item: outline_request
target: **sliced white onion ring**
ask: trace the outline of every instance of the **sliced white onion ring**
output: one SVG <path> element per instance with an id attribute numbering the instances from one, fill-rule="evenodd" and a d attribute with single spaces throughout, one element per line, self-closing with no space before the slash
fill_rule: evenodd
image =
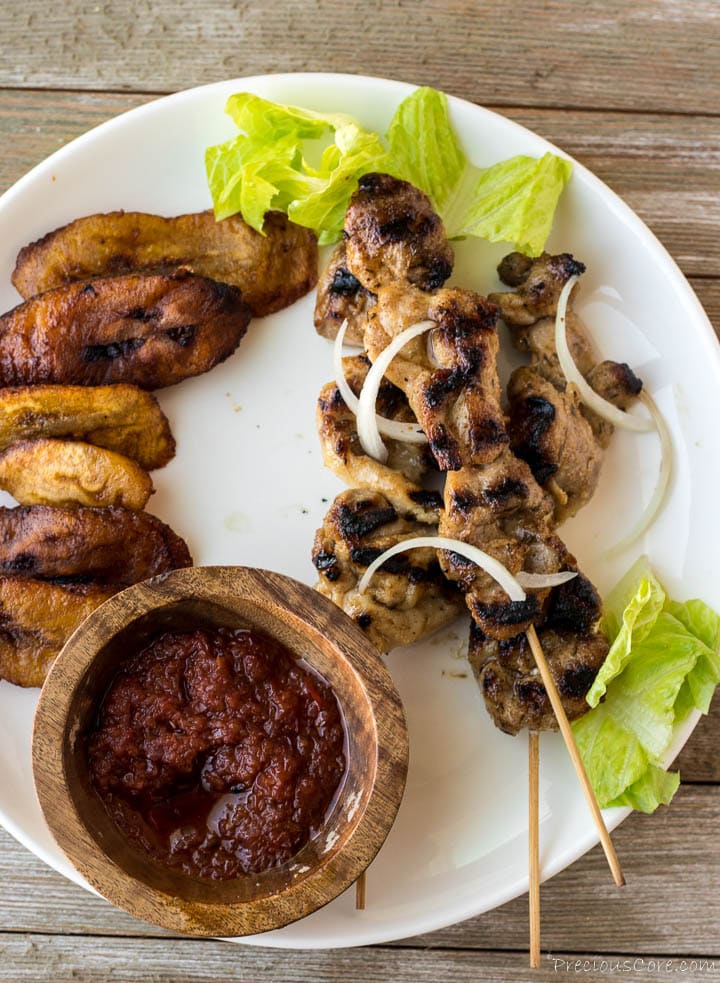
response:
<path id="1" fill-rule="evenodd" d="M 515 577 L 518 583 L 524 588 L 530 589 L 552 587 L 559 586 L 570 581 L 578 576 L 578 571 L 564 571 L 552 574 L 529 573 L 521 570 Z"/>
<path id="2" fill-rule="evenodd" d="M 575 385 L 583 403 L 600 416 L 617 427 L 637 432 L 649 432 L 655 429 L 653 419 L 633 415 L 620 409 L 597 393 L 588 383 L 578 368 L 571 354 L 567 340 L 566 319 L 567 305 L 570 294 L 579 277 L 575 275 L 569 279 L 562 289 L 558 302 L 555 326 L 555 346 L 561 369 L 568 383 Z"/>
<path id="3" fill-rule="evenodd" d="M 379 567 L 393 556 L 412 549 L 426 547 L 454 552 L 475 563 L 491 576 L 505 590 L 511 601 L 520 602 L 526 600 L 526 594 L 518 579 L 509 572 L 505 566 L 496 559 L 478 548 L 462 541 L 447 537 L 430 536 L 426 537 L 415 537 L 399 542 L 385 551 L 368 566 L 358 584 L 358 592 L 364 593 L 372 577 Z"/>
<path id="4" fill-rule="evenodd" d="M 336 384 L 347 407 L 357 416 L 359 401 L 350 387 L 344 373 L 342 359 L 342 350 L 348 325 L 346 318 L 340 327 L 333 346 L 333 361 Z M 427 443 L 427 439 L 424 433 L 417 423 L 404 422 L 392 420 L 381 416 L 377 416 L 378 431 L 386 436 L 403 442 L 421 444 Z"/>
<path id="5" fill-rule="evenodd" d="M 404 347 L 407 343 L 435 326 L 435 321 L 425 320 L 412 325 L 393 338 L 389 345 L 380 353 L 367 374 L 359 400 L 357 413 L 358 433 L 361 445 L 368 455 L 383 463 L 387 460 L 388 452 L 379 432 L 375 410 L 377 398 L 384 374 L 393 359 Z"/>
<path id="6" fill-rule="evenodd" d="M 612 557 L 621 553 L 638 539 L 649 527 L 660 511 L 664 503 L 672 472 L 673 450 L 671 436 L 665 420 L 649 393 L 643 390 L 639 398 L 643 401 L 652 417 L 660 439 L 661 459 L 658 477 L 652 496 L 640 518 L 628 535 L 604 553 L 606 557 Z"/>
<path id="7" fill-rule="evenodd" d="M 435 369 L 441 366 L 436 355 L 433 343 L 433 337 L 430 332 L 427 337 L 426 351 L 428 359 Z"/>

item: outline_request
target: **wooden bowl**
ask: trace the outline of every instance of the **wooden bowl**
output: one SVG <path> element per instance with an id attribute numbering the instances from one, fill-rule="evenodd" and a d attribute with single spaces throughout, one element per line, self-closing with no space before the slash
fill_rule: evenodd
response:
<path id="1" fill-rule="evenodd" d="M 35 716 L 32 753 L 35 784 L 42 810 L 56 841 L 86 881 L 112 903 L 147 922 L 194 936 L 241 936 L 281 927 L 322 907 L 351 885 L 374 858 L 393 824 L 404 791 L 408 757 L 407 732 L 400 698 L 384 663 L 358 627 L 333 603 L 300 583 L 275 573 L 237 567 L 184 568 L 128 589 L 107 601 L 79 627 L 58 657 L 44 685 Z M 173 870 L 131 845 L 111 820 L 90 780 L 85 737 L 94 724 L 103 695 L 121 663 L 138 652 L 157 632 L 216 626 L 257 628 L 276 638 L 315 668 L 332 687 L 343 712 L 348 736 L 347 769 L 342 790 L 323 830 L 283 866 L 231 880 L 209 880 Z"/>

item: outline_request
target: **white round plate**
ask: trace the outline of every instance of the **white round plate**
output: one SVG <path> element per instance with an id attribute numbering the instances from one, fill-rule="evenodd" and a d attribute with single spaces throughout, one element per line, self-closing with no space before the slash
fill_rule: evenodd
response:
<path id="1" fill-rule="evenodd" d="M 603 355 L 628 362 L 640 373 L 669 421 L 675 445 L 675 469 L 668 503 L 642 544 L 610 563 L 602 552 L 628 530 L 650 496 L 657 471 L 658 441 L 649 435 L 616 434 L 607 455 L 600 486 L 593 500 L 562 534 L 602 593 L 606 591 L 644 548 L 673 597 L 700 597 L 720 608 L 720 579 L 715 575 L 720 533 L 715 497 L 720 444 L 720 358 L 716 338 L 694 294 L 670 257 L 640 220 L 593 175 L 577 164 L 559 209 L 548 248 L 571 251 L 588 265 L 577 303 Z M 468 623 L 462 621 L 426 641 L 394 652 L 388 660 L 406 706 L 412 757 L 406 794 L 396 824 L 368 874 L 367 910 L 355 912 L 352 891 L 294 925 L 246 941 L 277 947 L 335 947 L 379 943 L 433 930 L 494 907 L 527 890 L 527 741 L 506 736 L 494 729 L 464 658 Z M 153 476 L 158 490 L 149 507 L 188 540 L 197 564 L 246 564 L 272 568 L 311 584 L 315 578 L 309 555 L 314 533 L 341 483 L 323 467 L 314 425 L 316 394 L 332 376 L 331 347 L 312 328 L 312 294 L 282 313 L 254 322 L 236 354 L 210 373 L 159 394 L 179 445 L 176 459 Z M 0 201 L 0 304 L 3 311 L 19 302 L 9 280 L 18 248 L 78 216 L 115 209 L 142 210 L 169 215 L 210 207 L 203 162 L 205 147 L 233 136 L 234 126 L 223 113 L 227 96 L 246 89 L 269 99 L 325 111 L 343 111 L 381 133 L 411 85 L 371 78 L 305 74 L 239 79 L 194 89 L 153 102 L 110 121 L 64 147 L 18 182 Z M 73 881 L 83 883 L 51 839 L 35 799 L 30 768 L 31 721 L 38 693 L 0 682 L 0 821 L 19 841 Z M 559 737 L 548 734 L 541 739 L 541 864 L 544 878 L 561 870 L 596 844 L 596 834 Z M 471 104 L 451 98 L 452 119 L 469 156 L 480 166 L 520 153 L 538 155 L 553 147 L 521 126 Z M 494 266 L 509 248 L 470 240 L 459 244 L 453 282 L 485 292 L 499 287 Z M 675 751 L 685 742 L 698 718 L 696 714 L 677 735 Z M 614 828 L 628 811 L 608 810 L 606 820 Z"/>

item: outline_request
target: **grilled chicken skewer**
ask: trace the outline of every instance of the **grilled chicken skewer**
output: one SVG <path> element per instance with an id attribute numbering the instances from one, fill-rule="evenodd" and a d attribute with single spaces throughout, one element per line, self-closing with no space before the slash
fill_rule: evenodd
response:
<path id="1" fill-rule="evenodd" d="M 381 652 L 412 642 L 453 621 L 463 610 L 462 595 L 444 578 L 434 550 L 417 551 L 411 561 L 402 556 L 385 567 L 369 591 L 361 594 L 357 586 L 368 565 L 384 550 L 405 539 L 435 533 L 442 508 L 441 494 L 424 489 L 422 482 L 437 466 L 426 446 L 389 441 L 389 459 L 384 465 L 366 454 L 360 445 L 355 414 L 347 407 L 335 383 L 325 385 L 318 401 L 317 422 L 325 464 L 351 487 L 335 499 L 315 540 L 312 558 L 320 576 L 316 588 L 349 613 Z M 347 214 L 345 241 L 337 247 L 319 281 L 315 320 L 318 332 L 332 338 L 347 319 L 346 339 L 351 343 L 362 341 L 368 314 L 377 302 L 377 289 L 396 278 L 417 283 L 420 295 L 429 298 L 420 288 L 435 289 L 451 274 L 453 256 L 439 218 L 435 215 L 426 196 L 412 186 L 384 175 L 370 175 L 362 179 Z M 415 422 L 415 414 L 403 391 L 387 380 L 381 386 L 377 405 L 380 415 L 398 421 Z M 358 396 L 370 365 L 366 355 L 343 359 L 343 370 L 352 391 Z M 349 269 L 350 262 L 364 271 L 365 287 Z"/>
<path id="2" fill-rule="evenodd" d="M 582 404 L 575 388 L 567 385 L 555 348 L 555 318 L 560 293 L 569 279 L 585 272 L 585 266 L 568 254 L 550 255 L 546 253 L 534 260 L 512 252 L 498 266 L 499 279 L 516 290 L 489 295 L 509 329 L 513 345 L 520 351 L 531 354 L 530 365 L 516 369 L 510 379 L 507 392 L 510 408 L 508 431 L 512 450 L 529 464 L 536 479 L 554 497 L 555 519 L 558 524 L 573 515 L 591 499 L 598 482 L 603 454 L 613 433 L 613 426 Z M 575 363 L 595 391 L 620 409 L 626 410 L 642 391 L 642 383 L 626 364 L 606 360 L 598 363 L 580 319 L 570 309 L 566 315 L 568 342 Z"/>
<path id="3" fill-rule="evenodd" d="M 497 373 L 497 309 L 482 297 L 461 290 L 438 290 L 427 271 L 442 266 L 443 253 L 440 220 L 426 222 L 431 234 L 423 241 L 411 210 L 406 209 L 400 220 L 396 200 L 426 210 L 427 198 L 396 179 L 369 175 L 351 202 L 346 219 L 345 256 L 336 251 L 334 270 L 322 279 L 327 290 L 350 283 L 352 300 L 339 309 L 359 321 L 366 315 L 365 343 L 372 360 L 403 330 L 421 320 L 435 321 L 431 349 L 417 339 L 386 369 L 386 377 L 402 390 L 425 432 L 440 469 L 448 472 L 445 494 L 446 511 L 440 515 L 440 533 L 480 545 L 515 571 L 548 572 L 576 568 L 574 559 L 553 532 L 553 499 L 538 486 L 528 466 L 512 454 L 500 404 L 500 388 Z M 493 595 L 494 582 L 455 554 L 439 553 L 446 573 L 462 587 L 482 638 L 513 650 L 517 664 L 517 636 L 527 630 L 531 649 L 546 665 L 533 624 L 540 621 L 552 637 L 567 697 L 574 698 L 573 716 L 587 710 L 584 696 L 607 653 L 607 642 L 599 631 L 600 599 L 590 582 L 579 576 L 571 589 L 544 588 L 521 605 Z M 504 694 L 502 700 L 492 686 L 483 687 L 487 706 L 499 726 L 513 734 L 523 725 L 558 726 L 549 709 L 548 694 L 534 672 L 516 664 L 510 673 L 535 676 Z M 556 697 L 554 682 L 548 672 L 547 686 Z M 558 699 L 558 710 L 567 726 L 565 711 Z M 568 662 L 568 641 L 576 643 Z M 364 315 L 374 294 L 377 303 Z M 331 334 L 332 322 L 323 323 Z"/>
<path id="4" fill-rule="evenodd" d="M 347 482 L 381 491 L 400 514 L 422 522 L 439 516 L 439 533 L 480 546 L 515 572 L 542 574 L 577 569 L 576 561 L 553 531 L 558 519 L 555 499 L 536 482 L 529 464 L 513 455 L 501 405 L 497 366 L 497 308 L 478 294 L 439 286 L 450 271 L 451 253 L 440 222 L 423 193 L 389 176 L 367 175 L 348 207 L 344 241 L 321 280 L 317 310 L 326 309 L 334 285 L 352 286 L 354 303 L 362 293 L 362 304 L 341 311 L 366 322 L 364 338 L 372 360 L 406 327 L 426 318 L 436 323 L 430 346 L 421 338 L 409 343 L 387 370 L 387 378 L 405 394 L 408 404 L 423 427 L 440 470 L 446 470 L 445 511 L 424 516 L 410 496 L 418 494 L 407 481 L 418 483 L 418 475 L 383 465 L 361 453 L 353 420 L 334 387 L 328 386 L 320 399 L 319 422 L 325 460 Z M 571 718 L 587 710 L 584 697 L 606 655 L 608 644 L 598 629 L 601 599 L 583 575 L 560 587 L 530 590 L 525 603 L 510 602 L 491 578 L 455 554 L 439 553 L 445 574 L 461 588 L 475 623 L 471 634 L 470 659 L 494 721 L 504 731 L 515 734 L 523 725 L 542 730 L 558 726 L 524 634 L 535 623 L 549 652 L 553 673 Z M 520 260 L 514 261 L 515 281 L 527 283 L 528 299 L 503 294 L 503 313 L 534 325 L 542 315 L 552 316 L 562 284 L 576 269 L 568 257 L 552 261 L 560 272 L 544 295 Z M 329 585 L 326 571 L 321 570 L 321 589 L 355 614 L 360 601 L 352 592 L 362 571 L 356 562 L 350 582 L 343 578 L 343 591 Z M 356 392 L 364 366 L 346 361 Z M 347 557 L 360 556 L 357 545 L 344 547 Z M 328 521 L 337 536 L 337 522 L 329 515 Z M 398 532 L 398 538 L 410 538 L 410 529 Z M 316 561 L 326 562 L 316 547 Z M 581 426 L 591 428 L 583 416 Z"/>

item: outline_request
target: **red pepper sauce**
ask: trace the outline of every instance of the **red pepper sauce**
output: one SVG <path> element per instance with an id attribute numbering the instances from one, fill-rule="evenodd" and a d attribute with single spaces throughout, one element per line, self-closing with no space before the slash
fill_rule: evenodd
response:
<path id="1" fill-rule="evenodd" d="M 338 703 L 330 687 L 276 641 L 260 632 L 222 628 L 160 635 L 116 675 L 103 702 L 96 728 L 88 738 L 90 776 L 111 818 L 130 841 L 164 863 L 196 876 L 225 879 L 268 869 L 288 861 L 320 828 L 345 772 L 344 727 Z"/>

